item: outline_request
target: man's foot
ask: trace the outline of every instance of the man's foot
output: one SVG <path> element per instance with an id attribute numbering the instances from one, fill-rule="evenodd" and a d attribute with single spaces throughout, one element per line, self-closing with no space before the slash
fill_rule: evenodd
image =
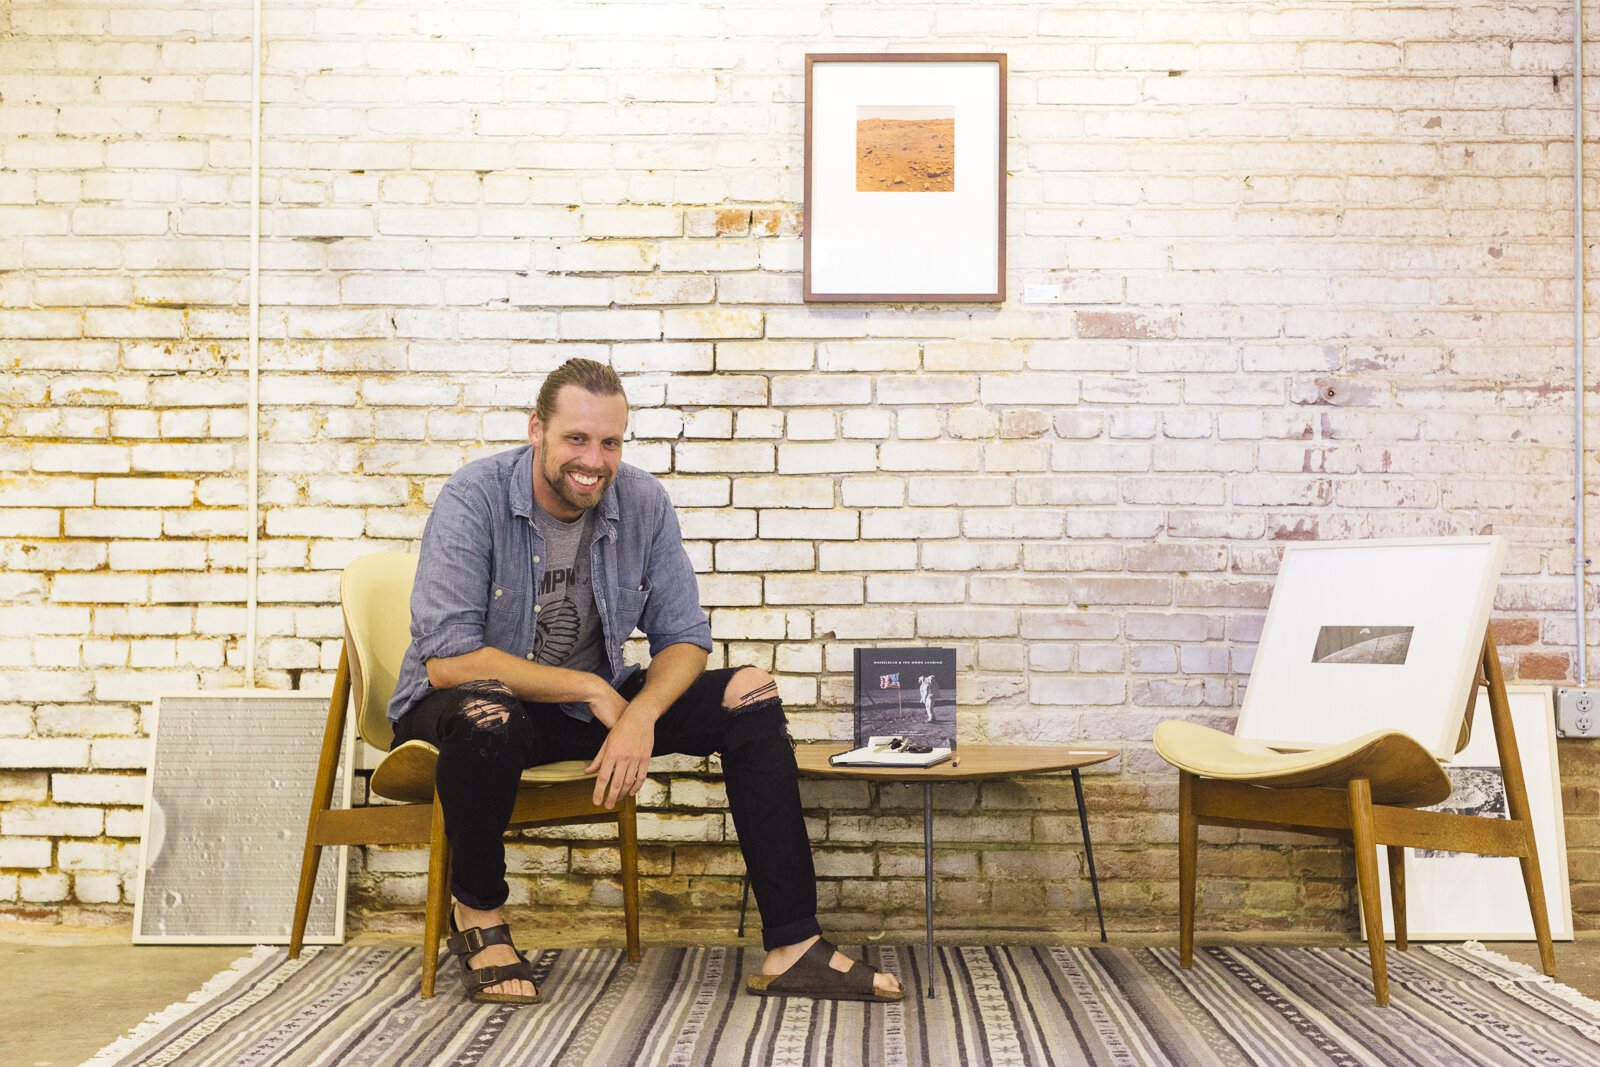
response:
<path id="1" fill-rule="evenodd" d="M 761 973 L 765 975 L 779 975 L 785 973 L 821 936 L 815 935 L 804 941 L 770 950 L 763 961 Z M 898 994 L 901 988 L 899 981 L 894 975 L 882 972 L 875 972 L 873 978 L 873 988 L 887 994 Z M 836 971 L 847 972 L 855 962 L 836 950 L 829 964 Z"/>
<path id="2" fill-rule="evenodd" d="M 457 901 L 453 901 L 455 925 L 460 929 L 493 927 L 504 922 L 499 909 L 484 911 L 470 908 Z M 510 945 L 496 944 L 487 946 L 466 961 L 469 968 L 475 969 L 487 966 L 517 964 L 519 960 L 514 949 Z M 505 994 L 530 997 L 537 994 L 533 983 L 525 980 L 511 979 L 486 988 L 484 992 L 495 994 Z"/>

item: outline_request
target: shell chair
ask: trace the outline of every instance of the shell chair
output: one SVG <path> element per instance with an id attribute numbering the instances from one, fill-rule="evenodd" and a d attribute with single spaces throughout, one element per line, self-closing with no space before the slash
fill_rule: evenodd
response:
<path id="1" fill-rule="evenodd" d="M 1179 804 L 1180 965 L 1192 965 L 1199 825 L 1286 831 L 1353 841 L 1376 1003 L 1384 1007 L 1389 999 L 1376 848 L 1387 847 L 1396 948 L 1407 950 L 1403 851 L 1410 846 L 1519 858 L 1545 975 L 1555 975 L 1555 960 L 1527 796 L 1500 664 L 1492 639 L 1485 636 L 1477 681 L 1469 690 L 1467 714 L 1456 749 L 1465 747 L 1479 685 L 1487 686 L 1491 718 L 1507 792 L 1510 820 L 1419 810 L 1447 799 L 1452 785 L 1436 758 L 1410 735 L 1395 731 L 1379 731 L 1309 751 L 1287 752 L 1180 720 L 1161 723 L 1153 737 L 1158 754 L 1180 771 Z"/>
<path id="2" fill-rule="evenodd" d="M 389 752 L 394 737 L 386 711 L 410 637 L 410 598 L 418 556 L 402 552 L 382 552 L 357 559 L 344 570 L 340 586 L 345 635 L 332 694 L 306 836 L 289 956 L 297 959 L 301 949 L 322 847 L 333 845 L 428 844 L 429 850 L 421 995 L 428 998 L 433 992 L 439 943 L 444 934 L 448 902 L 449 846 L 433 780 L 438 751 L 424 742 L 410 741 Z M 584 761 L 564 761 L 525 769 L 509 828 L 606 822 L 617 823 L 628 957 L 639 960 L 636 816 L 634 798 L 624 797 L 613 811 L 592 803 L 594 775 L 584 775 Z M 348 707 L 353 696 L 358 737 L 387 754 L 369 780 L 371 794 L 393 802 L 340 810 L 331 808 L 335 776 Z"/>

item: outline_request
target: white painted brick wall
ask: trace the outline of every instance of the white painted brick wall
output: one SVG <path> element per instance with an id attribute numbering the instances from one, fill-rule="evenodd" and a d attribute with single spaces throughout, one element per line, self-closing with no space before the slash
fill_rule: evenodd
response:
<path id="1" fill-rule="evenodd" d="M 1000 740 L 1089 736 L 1126 745 L 1118 785 L 1091 791 L 1116 826 L 1106 850 L 1169 850 L 1170 777 L 1146 746 L 1153 722 L 1201 708 L 1225 721 L 1248 667 L 1282 540 L 1501 531 L 1515 542 L 1496 612 L 1508 671 L 1527 680 L 1572 676 L 1570 600 L 1570 4 L 1426 4 L 1093 0 L 1086 4 L 640 2 L 316 4 L 295 0 L 267 11 L 263 160 L 261 682 L 326 692 L 337 653 L 336 572 L 356 554 L 415 541 L 443 478 L 468 459 L 519 441 L 539 377 L 573 354 L 610 361 L 624 374 L 635 409 L 629 459 L 663 476 L 679 506 L 723 656 L 777 667 L 801 737 L 843 735 L 851 648 L 876 641 L 951 643 L 959 652 L 966 733 Z M 249 20 L 240 6 L 12 0 L 0 12 L 0 667 L 0 901 L 123 907 L 145 762 L 144 711 L 160 691 L 242 683 Z M 803 53 L 893 49 L 1007 52 L 1010 69 L 1008 298 L 999 308 L 807 307 L 800 302 Z M 688 892 L 679 870 L 736 875 L 717 786 L 687 777 L 643 821 L 646 871 L 668 892 Z M 961 907 L 1073 916 L 1059 897 L 960 851 L 947 860 Z M 1109 895 L 1124 924 L 1167 921 L 1148 884 L 1166 871 L 1129 864 Z M 951 832 L 952 842 L 1003 832 L 1058 843 L 1051 800 Z M 414 855 L 376 852 L 363 871 L 380 898 L 407 904 L 421 893 Z M 892 833 L 838 818 L 818 858 L 826 874 Z M 1600 862 L 1584 836 L 1571 852 L 1580 925 L 1593 925 Z M 515 871 L 569 874 L 578 903 L 599 859 L 514 854 Z M 1588 761 L 1565 749 L 1569 811 L 1592 813 L 1600 785 Z M 823 901 L 850 921 L 849 895 L 825 879 Z M 823 804 L 864 809 L 867 794 L 836 794 Z"/>

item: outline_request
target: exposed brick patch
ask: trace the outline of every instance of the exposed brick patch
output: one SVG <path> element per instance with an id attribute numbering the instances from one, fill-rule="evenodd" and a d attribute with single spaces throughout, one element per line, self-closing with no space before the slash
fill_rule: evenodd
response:
<path id="1" fill-rule="evenodd" d="M 1495 642 L 1498 647 L 1515 646 L 1536 644 L 1540 635 L 1540 624 L 1537 619 L 1525 618 L 1502 618 L 1492 620 L 1491 626 Z"/>
<path id="2" fill-rule="evenodd" d="M 1524 653 L 1518 655 L 1516 659 L 1517 678 L 1532 681 L 1560 681 L 1569 678 L 1571 669 L 1571 657 L 1565 653 Z"/>
<path id="3" fill-rule="evenodd" d="M 750 231 L 751 223 L 751 214 L 748 210 L 725 209 L 717 212 L 715 222 L 715 232 L 717 236 L 743 235 Z"/>
<path id="4" fill-rule="evenodd" d="M 1176 336 L 1176 319 L 1173 315 L 1114 311 L 1096 311 L 1092 312 L 1078 312 L 1075 317 L 1078 336 L 1088 339 L 1126 338 L 1131 339 L 1171 338 Z"/>
<path id="5" fill-rule="evenodd" d="M 754 209 L 751 216 L 751 232 L 758 236 L 794 235 L 801 233 L 801 214 L 798 210 L 787 208 Z"/>

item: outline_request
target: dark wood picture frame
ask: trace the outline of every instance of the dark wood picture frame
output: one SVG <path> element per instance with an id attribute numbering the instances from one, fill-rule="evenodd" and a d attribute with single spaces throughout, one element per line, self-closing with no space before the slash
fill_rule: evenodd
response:
<path id="1" fill-rule="evenodd" d="M 805 302 L 833 303 L 1001 303 L 1006 295 L 1006 212 L 1007 64 L 1005 53 L 808 53 L 805 57 L 805 162 L 803 211 L 804 295 Z M 919 63 L 966 64 L 992 63 L 997 66 L 997 92 L 995 126 L 996 197 L 994 287 L 983 291 L 957 292 L 852 292 L 818 291 L 814 288 L 813 241 L 817 228 L 815 185 L 817 180 L 813 131 L 814 77 L 816 65 L 836 63 L 914 64 Z"/>

